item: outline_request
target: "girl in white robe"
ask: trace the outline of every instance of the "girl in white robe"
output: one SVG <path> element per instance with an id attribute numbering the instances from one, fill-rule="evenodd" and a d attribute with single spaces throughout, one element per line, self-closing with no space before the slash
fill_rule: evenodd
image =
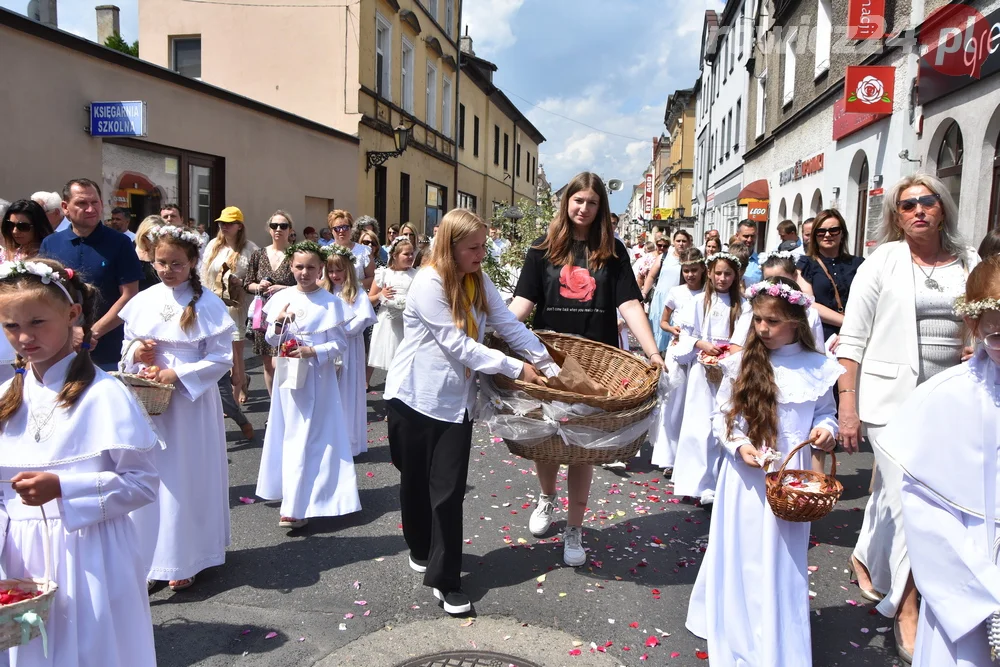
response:
<path id="1" fill-rule="evenodd" d="M 661 381 L 659 393 L 660 405 L 649 437 L 653 448 L 651 462 L 655 466 L 663 469 L 667 475 L 672 474 L 684 410 L 684 400 L 690 363 L 679 363 L 672 354 L 677 345 L 668 344 L 665 353 L 667 367 L 669 371 Z M 659 328 L 669 334 L 672 343 L 678 340 L 677 336 L 680 332 L 680 317 L 688 304 L 703 294 L 707 276 L 707 272 L 701 252 L 696 248 L 688 248 L 680 253 L 680 271 L 683 282 L 668 291 L 659 322 Z"/>
<path id="2" fill-rule="evenodd" d="M 811 663 L 807 558 L 810 523 L 787 522 L 774 516 L 766 499 L 764 463 L 765 446 L 780 451 L 781 461 L 802 441 L 813 440 L 813 446 L 833 450 L 837 428 L 836 411 L 831 388 L 843 371 L 837 362 L 816 352 L 806 317 L 807 298 L 792 281 L 782 281 L 784 295 L 775 297 L 762 290 L 753 300 L 754 328 L 743 351 L 720 362 L 724 375 L 718 394 L 719 408 L 713 419 L 713 430 L 725 449 L 710 527 L 709 544 L 690 598 L 686 626 L 694 634 L 707 640 L 712 667 L 762 666 L 773 667 L 809 667 Z M 802 448 L 793 456 L 788 469 L 809 469 L 809 448 Z M 767 392 L 753 387 L 762 381 L 769 385 Z"/>
<path id="3" fill-rule="evenodd" d="M 235 324 L 222 300 L 202 287 L 196 268 L 200 239 L 197 234 L 168 225 L 154 231 L 154 264 L 161 282 L 133 297 L 119 313 L 125 323 L 123 353 L 125 369 L 175 386 L 168 408 L 151 419 L 167 448 L 154 452 L 154 460 L 162 482 L 157 502 L 133 513 L 148 566 L 147 581 L 167 581 L 175 592 L 192 586 L 196 574 L 206 568 L 223 564 L 230 539 L 229 482 L 223 409 L 217 383 L 232 367 L 232 335 Z"/>
<path id="4" fill-rule="evenodd" d="M 965 299 L 955 307 L 983 345 L 969 362 L 943 371 L 916 388 L 888 426 L 883 441 L 887 444 L 886 453 L 903 469 L 902 515 L 912 574 L 922 598 L 912 665 L 916 667 L 982 667 L 991 664 L 986 624 L 991 614 L 1000 611 L 1000 567 L 997 563 L 997 522 L 1000 517 L 1000 461 L 1000 283 L 1000 259 L 994 256 L 983 261 L 968 276 Z"/>
<path id="5" fill-rule="evenodd" d="M 45 628 L 46 639 L 36 638 L 1 655 L 0 662 L 17 667 L 152 667 L 156 664 L 150 609 L 144 583 L 146 568 L 140 555 L 138 537 L 128 513 L 155 500 L 159 480 L 149 453 L 159 441 L 146 415 L 124 384 L 94 366 L 87 348 L 73 353 L 72 326 L 83 312 L 92 313 L 96 290 L 54 261 L 38 260 L 26 263 L 27 272 L 8 273 L 10 265 L 0 265 L 0 321 L 20 354 L 17 375 L 0 386 L 0 478 L 14 482 L 0 484 L 0 569 L 7 578 L 44 577 L 45 517 L 51 537 L 52 569 L 50 575 L 58 586 Z M 91 320 L 83 321 L 84 339 L 89 339 Z M 49 283 L 43 286 L 38 273 L 49 273 Z M 31 322 L 37 317 L 48 321 L 40 327 Z"/>
<path id="6" fill-rule="evenodd" d="M 255 494 L 267 500 L 281 500 L 279 527 L 302 528 L 310 517 L 346 515 L 361 509 L 356 476 L 337 375 L 337 363 L 348 350 L 344 327 L 350 316 L 342 300 L 316 284 L 326 260 L 326 254 L 315 243 L 305 242 L 289 248 L 292 272 L 296 280 L 296 288 L 284 290 L 273 296 L 264 307 L 268 323 L 266 334 L 269 345 L 279 346 L 293 337 L 298 346 L 276 360 L 275 384 Z"/>
<path id="7" fill-rule="evenodd" d="M 368 364 L 372 367 L 388 370 L 403 336 L 403 312 L 406 306 L 408 290 L 417 272 L 413 267 L 414 255 L 414 246 L 407 237 L 397 237 L 390 249 L 388 266 L 377 269 L 369 295 L 370 299 L 381 304 L 378 314 L 378 319 L 372 334 Z"/>
<path id="8" fill-rule="evenodd" d="M 375 323 L 376 315 L 368 296 L 362 290 L 353 267 L 354 255 L 337 251 L 340 246 L 332 245 L 328 247 L 327 270 L 331 292 L 338 296 L 346 307 L 344 330 L 348 346 L 343 358 L 343 364 L 340 370 L 338 382 L 347 430 L 350 440 L 352 457 L 368 451 L 367 444 L 366 359 L 363 335 L 365 329 Z"/>
<path id="9" fill-rule="evenodd" d="M 680 313 L 681 334 L 672 355 L 677 362 L 690 366 L 684 397 L 684 411 L 678 438 L 677 451 L 672 478 L 675 495 L 697 498 L 704 504 L 712 503 L 714 496 L 722 451 L 710 427 L 712 416 L 715 410 L 718 385 L 709 381 L 705 368 L 697 359 L 699 352 L 704 351 L 707 355 L 718 356 L 724 352 L 720 346 L 729 345 L 734 328 L 741 317 L 750 317 L 749 305 L 741 296 L 739 278 L 741 265 L 736 257 L 722 252 L 709 258 L 708 270 L 709 276 L 703 298 L 689 302 Z"/>

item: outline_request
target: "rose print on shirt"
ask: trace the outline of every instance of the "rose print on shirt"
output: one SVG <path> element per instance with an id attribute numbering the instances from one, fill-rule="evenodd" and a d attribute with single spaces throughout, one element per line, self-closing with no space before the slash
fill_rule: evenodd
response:
<path id="1" fill-rule="evenodd" d="M 560 288 L 559 292 L 561 297 L 582 302 L 590 301 L 593 297 L 596 287 L 596 281 L 586 268 L 566 265 L 562 268 L 559 276 Z"/>

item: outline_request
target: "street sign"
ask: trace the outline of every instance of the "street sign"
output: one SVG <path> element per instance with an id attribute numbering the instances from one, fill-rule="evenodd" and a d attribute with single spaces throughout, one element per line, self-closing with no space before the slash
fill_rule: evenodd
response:
<path id="1" fill-rule="evenodd" d="M 143 137 L 147 135 L 146 116 L 146 103 L 142 101 L 120 101 L 116 102 L 90 102 L 90 124 L 89 131 L 91 136 L 100 137 Z"/>
<path id="2" fill-rule="evenodd" d="M 649 172 L 645 174 L 644 191 L 644 216 L 649 219 L 652 216 L 653 204 L 653 174 Z"/>

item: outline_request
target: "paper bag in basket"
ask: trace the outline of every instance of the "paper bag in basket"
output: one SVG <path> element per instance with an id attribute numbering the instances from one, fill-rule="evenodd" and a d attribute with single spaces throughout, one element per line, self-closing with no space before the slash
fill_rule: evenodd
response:
<path id="1" fill-rule="evenodd" d="M 546 386 L 550 388 L 590 396 L 607 396 L 609 391 L 587 375 L 580 363 L 574 358 L 542 341 L 554 362 L 559 365 L 561 370 L 557 376 L 546 379 Z"/>

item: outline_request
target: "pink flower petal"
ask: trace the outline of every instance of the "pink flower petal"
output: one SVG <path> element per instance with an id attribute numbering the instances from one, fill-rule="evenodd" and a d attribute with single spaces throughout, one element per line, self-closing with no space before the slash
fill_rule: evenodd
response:
<path id="1" fill-rule="evenodd" d="M 277 632 L 272 631 L 266 634 L 265 637 L 266 640 L 272 639 L 278 636 Z"/>
<path id="2" fill-rule="evenodd" d="M 240 497 L 239 499 L 241 503 L 246 504 L 252 504 L 256 503 L 254 498 L 246 497 Z"/>

